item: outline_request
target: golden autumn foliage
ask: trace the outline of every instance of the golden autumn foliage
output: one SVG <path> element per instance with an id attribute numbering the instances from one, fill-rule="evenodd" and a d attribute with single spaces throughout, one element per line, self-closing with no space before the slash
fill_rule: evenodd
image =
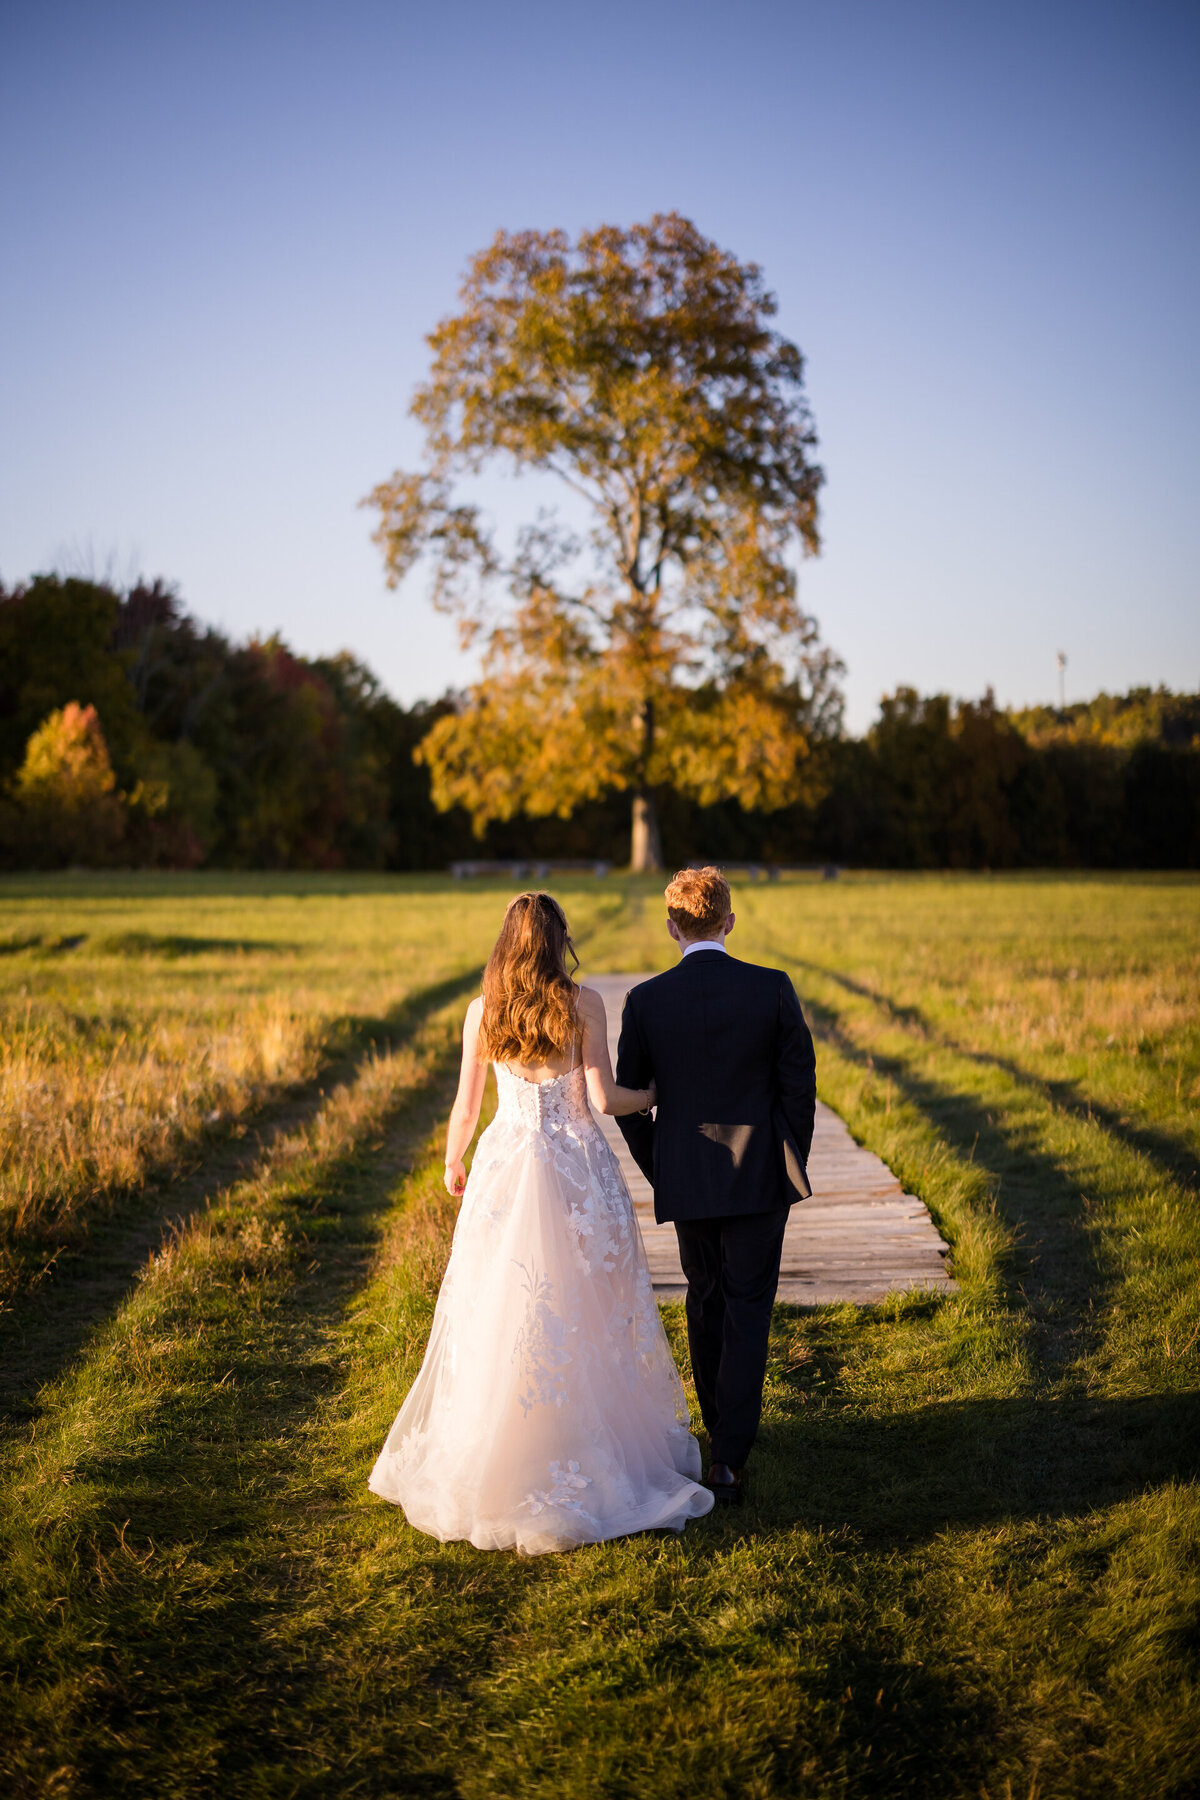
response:
<path id="1" fill-rule="evenodd" d="M 803 797 L 811 740 L 838 720 L 837 664 L 799 604 L 793 554 L 818 549 L 816 439 L 803 392 L 803 358 L 770 324 L 776 306 L 754 264 L 740 264 L 675 213 L 626 230 L 604 226 L 571 242 L 562 231 L 503 233 L 469 265 L 458 312 L 429 335 L 434 364 L 411 409 L 427 430 L 428 466 L 417 474 L 397 472 L 369 495 L 391 586 L 423 557 L 432 569 L 434 605 L 458 618 L 465 643 L 484 633 L 484 677 L 423 741 L 438 806 L 465 805 L 479 831 L 493 819 L 566 813 L 613 789 L 634 793 L 634 867 L 658 866 L 653 790 L 664 783 L 703 803 L 729 797 L 757 810 L 780 807 Z M 521 533 L 513 557 L 502 559 L 477 508 L 455 496 L 454 483 L 498 459 L 502 466 L 556 476 L 589 511 L 592 530 L 584 544 L 543 515 Z"/>

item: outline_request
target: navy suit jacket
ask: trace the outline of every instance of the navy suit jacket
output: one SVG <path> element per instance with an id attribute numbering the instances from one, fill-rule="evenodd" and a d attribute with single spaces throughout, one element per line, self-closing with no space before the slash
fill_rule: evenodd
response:
<path id="1" fill-rule="evenodd" d="M 814 1044 L 790 979 L 784 972 L 741 962 L 719 950 L 696 950 L 674 968 L 629 990 L 623 1011 L 616 1072 L 618 1083 L 635 1088 L 657 1082 L 657 1116 L 629 1115 L 617 1120 L 636 1162 L 653 1186 L 656 1219 L 685 1221 L 763 1212 L 810 1196 L 806 1168 L 813 1132 L 816 1093 Z"/>

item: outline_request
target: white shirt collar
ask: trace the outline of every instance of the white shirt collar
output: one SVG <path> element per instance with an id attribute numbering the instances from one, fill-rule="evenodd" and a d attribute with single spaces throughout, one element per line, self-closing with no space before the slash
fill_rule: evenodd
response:
<path id="1" fill-rule="evenodd" d="M 683 945 L 682 953 L 684 958 L 694 952 L 704 950 L 717 950 L 726 954 L 726 947 L 723 940 L 700 940 Z"/>

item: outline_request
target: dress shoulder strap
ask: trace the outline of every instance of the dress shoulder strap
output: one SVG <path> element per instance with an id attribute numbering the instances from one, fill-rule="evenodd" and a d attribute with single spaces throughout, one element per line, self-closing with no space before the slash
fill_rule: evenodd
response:
<path id="1" fill-rule="evenodd" d="M 581 1029 L 579 1019 L 579 995 L 577 987 L 572 1006 L 574 1028 L 571 1041 L 571 1063 L 569 1073 L 573 1073 L 575 1066 L 576 1046 L 581 1040 Z"/>

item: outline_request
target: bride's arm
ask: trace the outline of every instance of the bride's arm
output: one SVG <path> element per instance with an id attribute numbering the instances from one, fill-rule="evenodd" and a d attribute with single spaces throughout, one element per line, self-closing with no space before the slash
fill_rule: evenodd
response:
<path id="1" fill-rule="evenodd" d="M 617 1084 L 613 1076 L 608 1046 L 606 1013 L 603 1000 L 596 991 L 584 987 L 580 989 L 579 1014 L 582 1027 L 582 1055 L 590 1101 L 597 1112 L 616 1117 L 647 1111 L 655 1102 L 655 1088 L 632 1089 Z"/>
<path id="2" fill-rule="evenodd" d="M 464 1023 L 462 1059 L 458 1089 L 449 1119 L 445 1164 L 445 1186 L 457 1198 L 464 1191 L 466 1176 L 463 1158 L 475 1132 L 487 1077 L 487 1065 L 481 1054 L 479 1036 L 482 1013 L 482 998 L 476 998 L 469 1006 Z"/>

